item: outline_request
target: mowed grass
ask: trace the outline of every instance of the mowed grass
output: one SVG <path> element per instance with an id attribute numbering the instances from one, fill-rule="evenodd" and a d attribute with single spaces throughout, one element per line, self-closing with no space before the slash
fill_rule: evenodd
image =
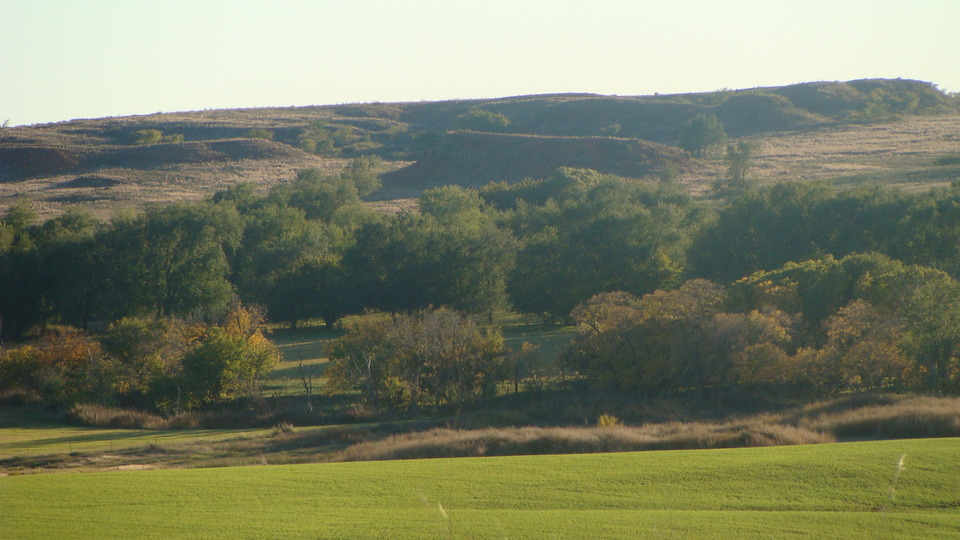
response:
<path id="1" fill-rule="evenodd" d="M 0 530 L 5 538 L 709 538 L 921 538 L 955 538 L 960 527 L 960 439 L 928 439 L 722 450 L 424 460 L 204 469 L 12 476 L 0 479 Z"/>
<path id="2" fill-rule="evenodd" d="M 343 335 L 342 330 L 317 327 L 309 327 L 294 331 L 275 329 L 270 334 L 270 338 L 282 353 L 282 359 L 268 377 L 264 389 L 267 396 L 280 395 L 304 395 L 303 377 L 312 382 L 318 390 L 322 384 L 322 376 L 329 363 L 324 348 L 326 343 Z"/>

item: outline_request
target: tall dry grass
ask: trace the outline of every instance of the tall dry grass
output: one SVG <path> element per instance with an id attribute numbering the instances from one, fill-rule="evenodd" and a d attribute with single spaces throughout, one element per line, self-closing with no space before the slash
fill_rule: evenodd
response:
<path id="1" fill-rule="evenodd" d="M 842 438 L 903 438 L 956 437 L 960 436 L 960 398 L 931 397 L 927 396 L 910 396 L 892 400 L 887 403 L 877 403 L 854 408 L 841 408 L 823 411 L 823 404 L 807 406 L 808 414 L 799 418 L 796 422 L 796 426 L 808 429 L 828 432 Z"/>
<path id="2" fill-rule="evenodd" d="M 639 426 L 551 427 L 524 427 L 486 428 L 462 430 L 443 428 L 395 434 L 358 442 L 331 455 L 329 460 L 346 461 L 540 454 L 583 453 L 677 449 L 701 449 L 826 443 L 844 440 L 939 437 L 960 437 L 960 398 L 898 395 L 861 394 L 812 403 L 782 412 L 758 414 L 742 420 L 649 423 Z"/>
<path id="3" fill-rule="evenodd" d="M 652 424 L 638 427 L 542 427 L 496 428 L 473 430 L 436 429 L 424 432 L 399 434 L 379 440 L 359 443 L 330 456 L 330 461 L 355 461 L 455 457 L 616 452 L 629 451 L 674 449 L 696 449 L 808 444 L 835 442 L 833 436 L 799 427 L 775 425 L 751 422 L 734 422 L 725 424 L 691 423 Z"/>
<path id="4" fill-rule="evenodd" d="M 244 410 L 185 411 L 174 415 L 162 416 L 135 409 L 126 409 L 93 404 L 75 404 L 66 412 L 65 419 L 70 422 L 88 426 L 128 429 L 225 429 L 259 427 L 270 427 L 286 419 L 277 417 L 269 412 L 258 413 Z"/>

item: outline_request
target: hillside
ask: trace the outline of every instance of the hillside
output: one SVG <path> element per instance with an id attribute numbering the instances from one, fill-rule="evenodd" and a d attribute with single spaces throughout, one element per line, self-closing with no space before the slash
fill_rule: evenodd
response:
<path id="1" fill-rule="evenodd" d="M 684 152 L 676 148 L 639 139 L 607 137 L 582 137 L 453 132 L 447 134 L 441 144 L 411 165 L 384 175 L 384 187 L 376 198 L 391 199 L 400 198 L 420 190 L 452 184 L 476 188 L 488 183 L 494 179 L 512 183 L 527 178 L 544 178 L 559 167 L 568 167 L 592 169 L 629 178 L 640 178 L 653 175 L 671 163 L 683 171 L 691 170 L 691 158 Z"/>
<path id="2" fill-rule="evenodd" d="M 958 151 L 956 99 L 925 82 L 896 79 L 806 83 L 784 87 L 636 97 L 565 94 L 457 101 L 201 111 L 73 121 L 0 130 L 0 210 L 18 202 L 30 202 L 41 216 L 50 217 L 78 204 L 105 218 L 120 208 L 139 208 L 152 203 L 199 198 L 244 180 L 265 187 L 292 178 L 298 170 L 313 167 L 335 171 L 350 157 L 374 154 L 386 159 L 388 167 L 380 200 L 416 197 L 422 189 L 452 183 L 473 186 L 545 175 L 559 166 L 588 168 L 632 178 L 654 177 L 662 168 L 672 164 L 695 193 L 704 189 L 724 170 L 718 159 L 694 159 L 676 147 L 683 124 L 698 114 L 715 114 L 731 138 L 748 138 L 760 143 L 754 173 L 763 182 L 785 178 L 884 179 L 886 174 L 926 169 L 935 157 Z M 463 116 L 477 110 L 508 120 L 504 127 L 464 126 Z M 914 175 L 920 184 L 950 182 L 953 171 Z M 162 140 L 138 141 L 144 130 L 154 130 Z M 872 144 L 882 134 L 881 147 Z"/>

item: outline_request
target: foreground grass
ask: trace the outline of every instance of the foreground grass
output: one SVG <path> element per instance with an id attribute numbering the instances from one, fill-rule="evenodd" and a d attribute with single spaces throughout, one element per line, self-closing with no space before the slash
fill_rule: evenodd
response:
<path id="1" fill-rule="evenodd" d="M 229 538 L 271 537 L 372 538 L 487 538 L 758 537 L 775 538 L 811 536 L 819 538 L 952 537 L 960 527 L 960 439 L 928 439 L 747 449 L 427 460 L 206 469 L 19 476 L 0 478 L 0 528 L 8 538 L 178 537 Z"/>

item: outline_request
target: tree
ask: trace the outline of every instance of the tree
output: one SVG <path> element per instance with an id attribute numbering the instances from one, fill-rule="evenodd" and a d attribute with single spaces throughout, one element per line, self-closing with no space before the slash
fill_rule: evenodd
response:
<path id="1" fill-rule="evenodd" d="M 297 208 L 303 211 L 307 219 L 331 222 L 340 209 L 351 206 L 359 206 L 361 203 L 357 186 L 353 178 L 348 175 L 331 176 L 316 168 L 309 168 L 299 172 L 293 182 L 276 185 L 269 193 L 268 202 Z"/>
<path id="2" fill-rule="evenodd" d="M 510 123 L 510 119 L 501 113 L 496 113 L 479 109 L 473 109 L 454 118 L 454 125 L 456 129 L 484 132 L 502 132 L 506 130 Z"/>
<path id="3" fill-rule="evenodd" d="M 444 309 L 427 310 L 413 314 L 396 314 L 389 318 L 382 316 L 365 317 L 346 326 L 346 334 L 330 346 L 329 354 L 333 363 L 327 374 L 336 386 L 362 390 L 365 400 L 375 413 L 385 409 L 398 409 L 405 406 L 414 411 L 423 404 L 432 402 L 435 406 L 448 404 L 460 407 L 494 394 L 497 382 L 503 377 L 503 340 L 497 330 L 483 328 L 467 315 Z"/>
<path id="4" fill-rule="evenodd" d="M 490 217 L 483 214 L 483 201 L 478 193 L 474 190 L 470 190 L 454 185 L 440 187 L 429 189 L 422 192 L 419 199 L 419 208 L 422 213 L 432 216 L 443 226 L 460 225 L 472 227 L 477 225 L 485 219 L 490 222 Z"/>
<path id="5" fill-rule="evenodd" d="M 199 408 L 218 401 L 240 397 L 246 397 L 259 404 L 262 398 L 262 387 L 265 377 L 279 360 L 279 351 L 262 333 L 262 315 L 255 310 L 241 306 L 235 306 L 221 326 L 211 326 L 206 328 L 198 340 L 198 344 L 182 358 L 182 369 L 176 377 L 176 381 L 188 408 Z"/>
<path id="6" fill-rule="evenodd" d="M 272 140 L 274 136 L 273 131 L 265 128 L 252 128 L 245 133 L 247 138 L 267 140 Z"/>
<path id="7" fill-rule="evenodd" d="M 746 141 L 740 141 L 735 145 L 728 145 L 725 160 L 727 167 L 727 174 L 726 185 L 738 194 L 742 194 L 748 186 L 746 174 L 751 164 L 751 160 L 753 152 L 753 145 Z"/>
<path id="8" fill-rule="evenodd" d="M 224 309 L 233 292 L 229 277 L 227 251 L 235 250 L 241 238 L 242 224 L 235 208 L 205 203 L 175 204 L 157 208 L 148 208 L 144 214 L 131 219 L 116 219 L 103 240 L 111 266 L 105 269 L 109 283 L 111 312 L 117 315 L 135 314 L 150 310 L 161 316 L 184 314 L 199 310 L 211 313 Z"/>
<path id="9" fill-rule="evenodd" d="M 116 375 L 115 364 L 102 354 L 99 343 L 90 336 L 72 327 L 52 325 L 41 333 L 34 345 L 26 345 L 10 350 L 0 350 L 0 388 L 11 389 L 34 394 L 53 403 L 67 405 L 86 401 L 111 402 Z"/>
<path id="10" fill-rule="evenodd" d="M 523 312 L 541 314 L 554 319 L 566 317 L 577 304 L 600 292 L 620 290 L 639 295 L 676 285 L 683 265 L 684 221 L 689 211 L 688 202 L 674 198 L 665 191 L 615 179 L 600 179 L 596 185 L 576 187 L 568 198 L 538 207 L 518 207 L 511 225 L 522 243 L 508 281 L 508 289 L 514 306 Z"/>
<path id="11" fill-rule="evenodd" d="M 8 208 L 0 223 L 0 290 L 4 291 L 0 305 L 0 343 L 7 337 L 19 337 L 33 326 L 44 324 L 49 314 L 45 306 L 43 284 L 43 276 L 37 271 L 41 266 L 41 255 L 37 247 L 35 238 L 37 230 L 33 224 L 37 218 L 37 214 L 26 204 L 17 204 Z"/>
<path id="12" fill-rule="evenodd" d="M 389 311 L 409 311 L 442 305 L 475 313 L 489 313 L 506 305 L 506 278 L 513 260 L 513 240 L 509 232 L 498 228 L 490 222 L 477 224 L 455 223 L 445 227 L 430 215 L 401 214 L 387 221 L 367 224 L 356 230 L 356 244 L 347 249 L 342 263 L 355 282 L 362 305 Z"/>
<path id="13" fill-rule="evenodd" d="M 341 178 L 352 182 L 356 188 L 357 192 L 360 197 L 365 197 L 379 190 L 382 184 L 380 177 L 380 171 L 383 166 L 382 158 L 372 155 L 352 159 L 341 174 Z"/>
<path id="14" fill-rule="evenodd" d="M 295 328 L 298 321 L 316 317 L 323 318 L 327 327 L 331 328 L 342 316 L 359 309 L 356 299 L 356 292 L 351 280 L 339 259 L 329 257 L 304 258 L 292 267 L 280 272 L 275 280 L 265 301 L 266 306 L 273 320 L 288 322 L 291 328 Z"/>
<path id="15" fill-rule="evenodd" d="M 271 202 L 249 213 L 241 242 L 232 260 L 232 279 L 241 298 L 246 302 L 270 306 L 275 299 L 273 295 L 278 280 L 284 275 L 296 270 L 301 261 L 321 257 L 331 257 L 341 252 L 347 234 L 338 227 L 316 220 L 308 220 L 301 209 Z"/>
<path id="16" fill-rule="evenodd" d="M 590 379 L 595 388 L 625 391 L 668 392 L 676 388 L 694 386 L 701 388 L 716 377 L 709 377 L 697 363 L 701 352 L 696 345 L 707 341 L 698 337 L 719 311 L 725 296 L 723 288 L 704 280 L 690 280 L 674 291 L 659 290 L 639 298 L 621 292 L 601 294 L 578 306 L 573 312 L 578 324 L 578 334 L 567 356 L 582 373 Z"/>
<path id="17" fill-rule="evenodd" d="M 857 299 L 845 306 L 826 321 L 828 341 L 821 352 L 829 361 L 837 365 L 843 382 L 846 387 L 861 390 L 878 391 L 890 387 L 898 388 L 903 386 L 912 363 L 902 351 L 899 342 L 902 338 L 903 324 L 894 316 L 882 312 L 865 300 Z"/>
<path id="18" fill-rule="evenodd" d="M 142 317 L 128 317 L 113 322 L 99 338 L 104 353 L 118 362 L 119 375 L 115 391 L 125 403 L 148 407 L 156 406 L 156 386 L 163 380 L 172 378 L 180 370 L 182 358 L 188 351 L 196 330 L 177 319 L 146 316 Z"/>
<path id="19" fill-rule="evenodd" d="M 726 142 L 727 138 L 723 125 L 714 114 L 700 114 L 687 121 L 682 128 L 679 135 L 679 146 L 697 157 L 703 157 L 713 148 L 721 146 Z"/>
<path id="20" fill-rule="evenodd" d="M 391 382 L 393 351 L 395 347 L 390 330 L 390 319 L 384 313 L 362 317 L 344 324 L 344 336 L 326 345 L 326 353 L 332 362 L 325 374 L 331 386 L 339 389 L 360 391 L 363 402 L 370 407 L 373 414 L 378 414 L 384 409 L 390 410 L 399 407 L 402 403 L 402 396 L 398 396 L 398 389 Z"/>

